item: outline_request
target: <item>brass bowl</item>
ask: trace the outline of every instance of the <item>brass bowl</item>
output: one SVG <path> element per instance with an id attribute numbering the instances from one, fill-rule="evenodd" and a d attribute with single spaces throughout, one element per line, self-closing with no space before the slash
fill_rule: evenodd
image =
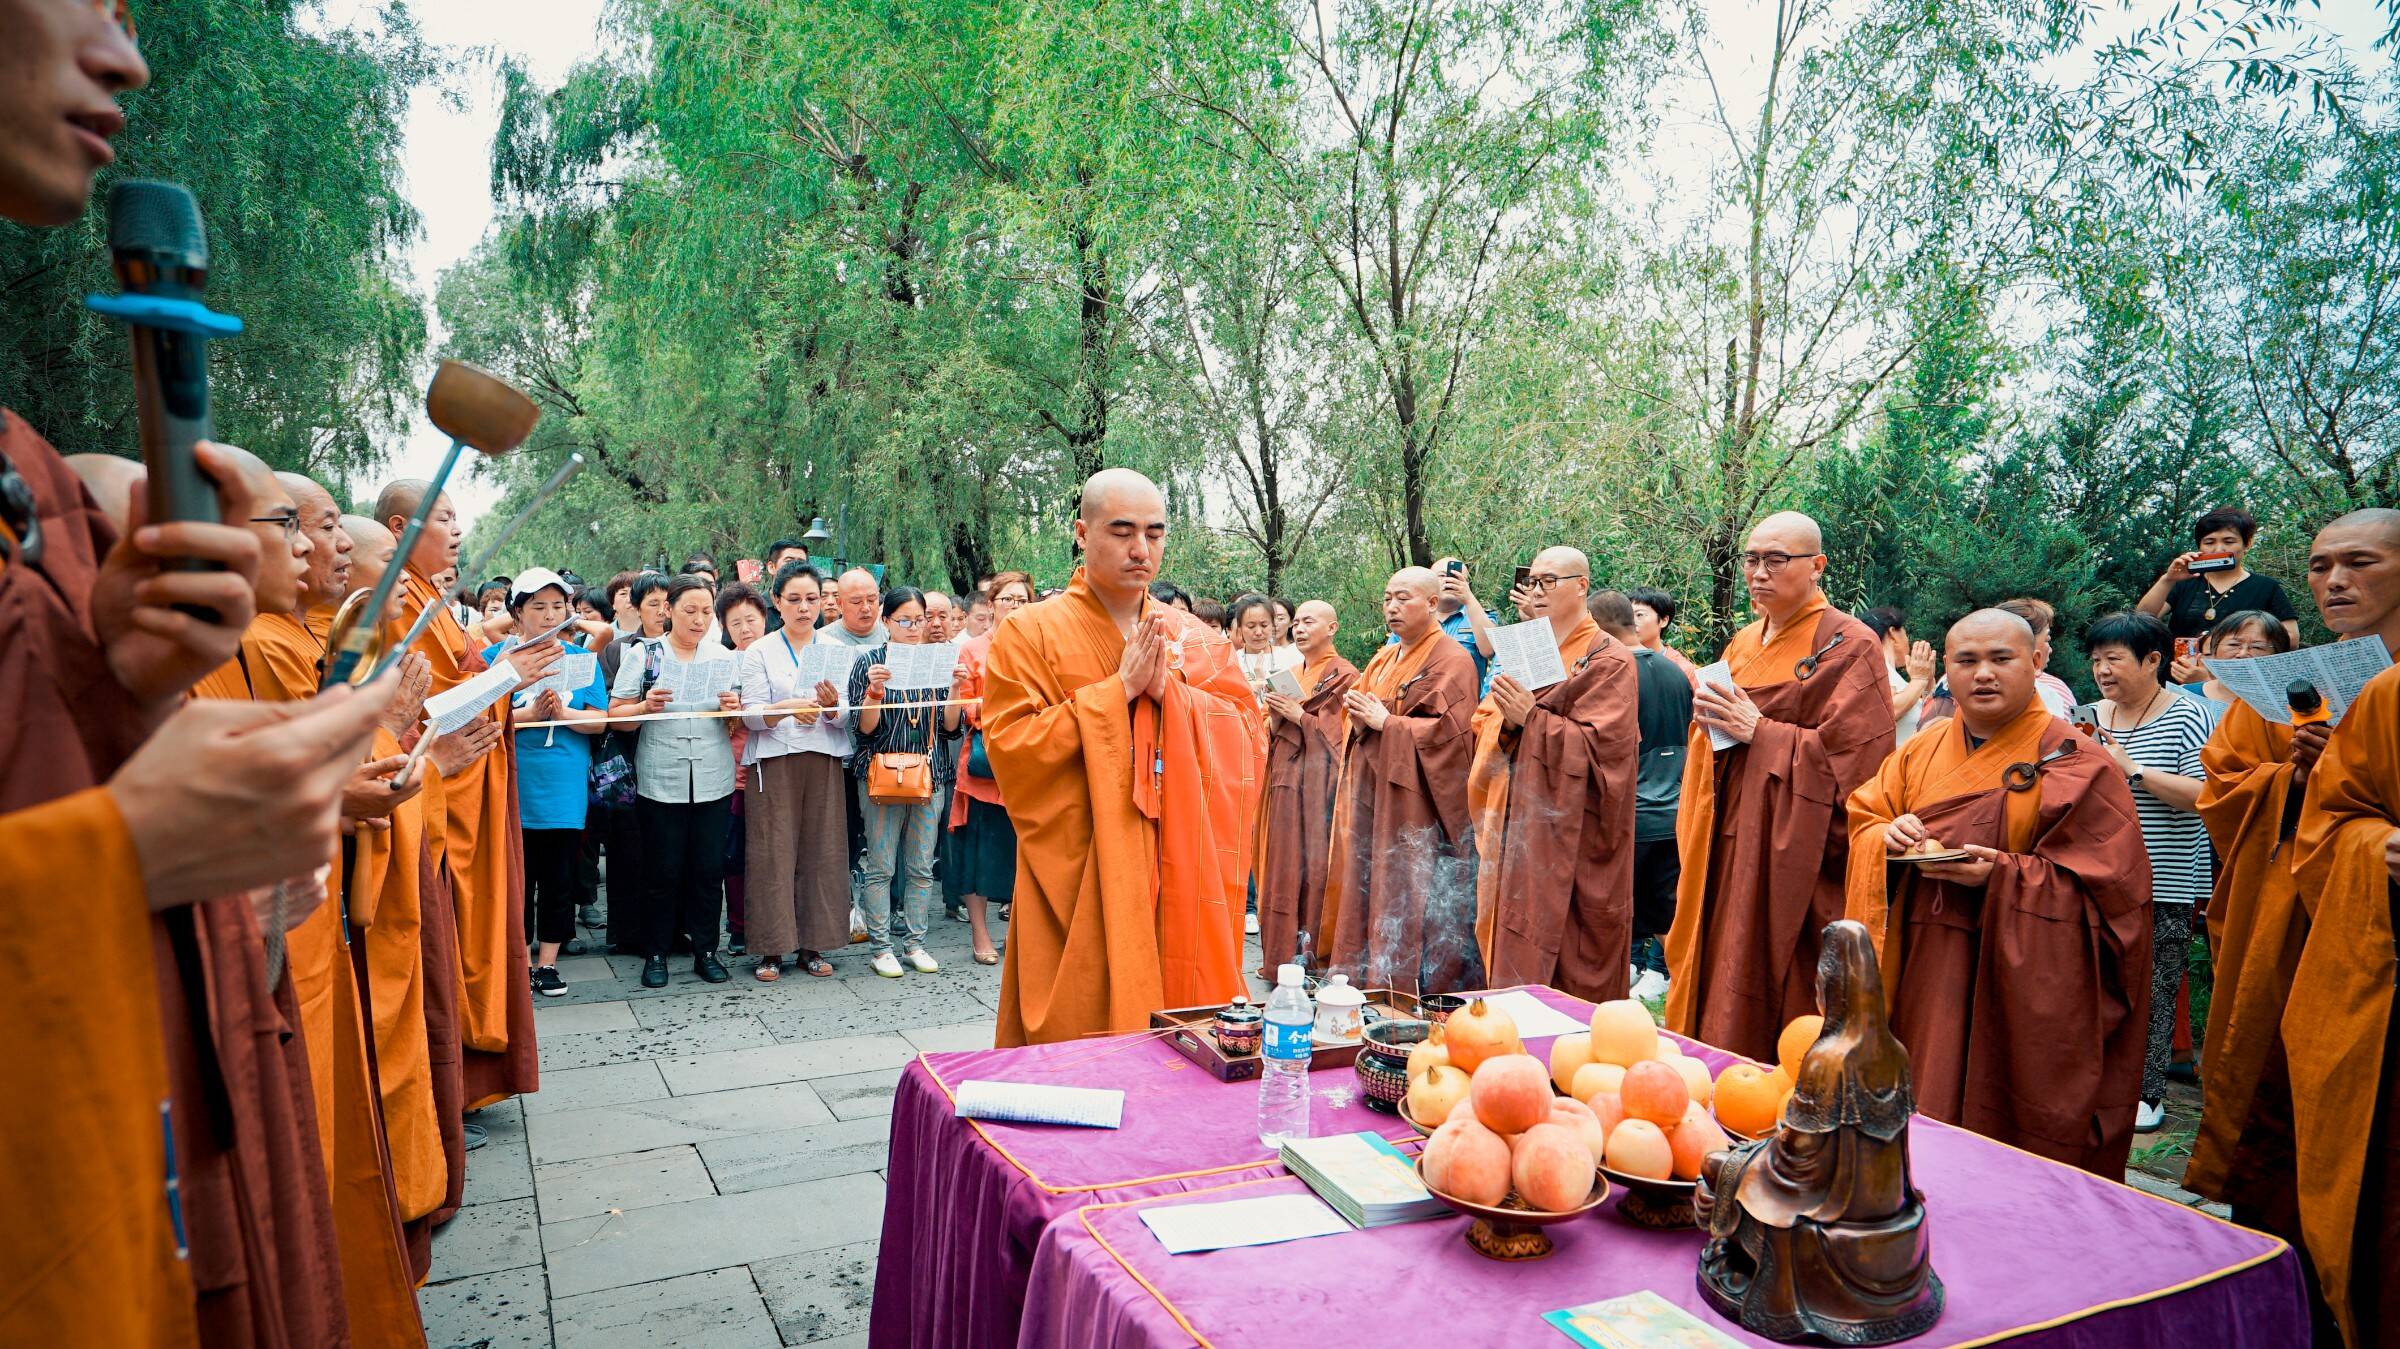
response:
<path id="1" fill-rule="evenodd" d="M 1697 1180 L 1656 1179 L 1631 1175 L 1602 1164 L 1599 1171 L 1612 1182 L 1625 1188 L 1625 1198 L 1619 1207 L 1620 1216 L 1637 1226 L 1659 1230 L 1695 1229 L 1697 1222 L 1693 1202 Z"/>
<path id="2" fill-rule="evenodd" d="M 1565 1213 L 1528 1209 L 1513 1191 L 1498 1206 L 1477 1204 L 1443 1193 L 1427 1182 L 1427 1190 L 1456 1212 L 1475 1218 L 1465 1234 L 1466 1243 L 1478 1253 L 1499 1261 L 1521 1261 L 1541 1258 L 1551 1253 L 1555 1242 L 1541 1229 L 1585 1216 L 1607 1201 L 1612 1191 L 1607 1174 L 1595 1171 L 1595 1188 L 1584 1204 Z M 1423 1160 L 1420 1155 L 1415 1165 L 1420 1181 L 1424 1181 Z"/>

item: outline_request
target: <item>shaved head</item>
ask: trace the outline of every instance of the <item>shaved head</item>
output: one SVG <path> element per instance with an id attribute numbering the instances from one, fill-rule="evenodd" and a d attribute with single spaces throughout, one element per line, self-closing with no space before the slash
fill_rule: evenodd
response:
<path id="1" fill-rule="evenodd" d="M 1084 583 L 1126 633 L 1150 598 L 1149 591 L 1163 562 L 1168 527 L 1163 493 L 1148 477 L 1128 469 L 1112 468 L 1095 473 L 1084 485 L 1072 537 L 1082 551 Z"/>
<path id="2" fill-rule="evenodd" d="M 1393 574 L 1386 588 L 1404 586 L 1418 591 L 1430 598 L 1439 592 L 1439 580 L 1430 568 L 1412 566 L 1401 569 Z"/>
<path id="3" fill-rule="evenodd" d="M 1759 522 L 1752 532 L 1752 546 L 1763 551 L 1770 546 L 1778 547 L 1787 552 L 1821 552 L 1824 546 L 1821 527 L 1813 518 L 1801 512 L 1786 511 L 1772 514 Z M 1773 539 L 1773 544 L 1763 544 L 1759 542 L 1762 536 Z"/>
<path id="4" fill-rule="evenodd" d="M 297 473 L 279 472 L 275 475 L 291 496 L 301 516 L 301 528 L 308 536 L 312 546 L 300 609 L 337 603 L 348 592 L 352 545 L 340 526 L 341 512 L 330 494 L 310 478 Z"/>
<path id="5" fill-rule="evenodd" d="M 395 516 L 404 518 L 413 516 L 431 485 L 427 479 L 403 479 L 387 484 L 379 493 L 374 504 L 374 518 L 379 521 L 389 521 Z"/>
<path id="6" fill-rule="evenodd" d="M 2037 638 L 2032 627 L 2023 617 L 2004 609 L 1986 608 L 1974 611 L 1957 621 L 1950 629 L 1950 636 L 1980 639 L 2007 639 L 2021 641 L 2029 654 Z"/>
<path id="7" fill-rule="evenodd" d="M 1538 573 L 1547 570 L 1563 575 L 1571 573 L 1588 576 L 1589 564 L 1586 556 L 1581 550 L 1568 546 L 1560 545 L 1547 548 L 1538 553 L 1531 564 L 1532 570 Z"/>
<path id="8" fill-rule="evenodd" d="M 370 590 L 377 585 L 391 564 L 398 540 L 391 532 L 375 520 L 358 515 L 340 516 L 341 529 L 351 546 L 350 584 L 354 590 Z M 384 621 L 390 622 L 396 614 L 403 597 L 396 585 L 386 601 Z"/>
<path id="9" fill-rule="evenodd" d="M 442 570 L 455 569 L 465 532 L 450 498 L 445 494 L 434 501 L 406 564 L 429 580 Z M 376 499 L 374 517 L 398 538 L 424 503 L 432 483 L 422 479 L 401 479 L 386 485 Z"/>
<path id="10" fill-rule="evenodd" d="M 1777 512 L 1760 521 L 1750 533 L 1743 558 L 1736 559 L 1749 590 L 1753 609 L 1764 619 L 1769 634 L 1789 622 L 1821 594 L 1820 583 L 1826 564 L 1821 528 L 1810 516 L 1796 512 Z"/>
<path id="11" fill-rule="evenodd" d="M 1398 570 L 1388 580 L 1384 595 L 1383 610 L 1387 630 L 1406 644 L 1412 645 L 1440 629 L 1436 603 L 1440 589 L 1437 575 L 1428 568 L 1411 566 Z"/>
<path id="12" fill-rule="evenodd" d="M 262 556 L 256 591 L 259 613 L 295 614 L 302 606 L 315 545 L 304 528 L 287 531 L 278 517 L 301 514 L 292 493 L 265 462 L 247 450 L 232 446 L 219 447 L 236 469 L 233 488 L 225 493 L 224 507 L 229 518 L 245 522 L 260 540 Z"/>
<path id="13" fill-rule="evenodd" d="M 2036 703 L 2035 679 L 2041 668 L 2034 631 L 2024 618 L 2008 610 L 1988 608 L 1974 611 L 1951 626 L 1944 640 L 1948 683 L 1966 731 L 1978 738 L 1988 738 L 2007 727 Z"/>
<path id="14" fill-rule="evenodd" d="M 834 602 L 844 628 L 855 637 L 865 637 L 875 630 L 879 617 L 880 588 L 873 573 L 863 568 L 853 568 L 841 574 L 834 587 Z"/>
<path id="15" fill-rule="evenodd" d="M 1528 567 L 1528 585 L 1532 592 L 1525 615 L 1548 617 L 1558 638 L 1562 641 L 1585 620 L 1585 604 L 1590 592 L 1590 564 L 1582 550 L 1558 544 L 1541 550 Z"/>
<path id="16" fill-rule="evenodd" d="M 102 511 L 123 534 L 130 518 L 132 493 L 146 483 L 146 469 L 141 461 L 106 453 L 83 453 L 65 456 L 66 462 L 82 481 Z"/>
<path id="17" fill-rule="evenodd" d="M 2312 542 L 2308 560 L 2309 584 L 2327 628 L 2342 638 L 2381 636 L 2388 648 L 2400 652 L 2400 510 L 2371 508 L 2349 512 L 2323 526 Z"/>
<path id="18" fill-rule="evenodd" d="M 1163 492 L 1150 478 L 1131 469 L 1110 468 L 1091 475 L 1082 489 L 1079 504 L 1081 521 L 1098 524 L 1113 516 L 1145 506 L 1155 506 L 1158 514 L 1164 513 Z"/>

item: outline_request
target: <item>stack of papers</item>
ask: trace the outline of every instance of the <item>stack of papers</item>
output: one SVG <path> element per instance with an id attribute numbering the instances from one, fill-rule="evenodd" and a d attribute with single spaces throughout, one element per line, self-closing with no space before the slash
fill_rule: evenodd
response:
<path id="1" fill-rule="evenodd" d="M 1643 1290 L 1632 1294 L 1547 1313 L 1541 1318 L 1584 1349 L 1734 1349 L 1736 1342 L 1651 1290 Z"/>
<path id="2" fill-rule="evenodd" d="M 1728 662 L 1719 661 L 1696 671 L 1694 688 L 1702 688 L 1714 684 L 1734 686 L 1735 682 Z M 1711 726 L 1708 733 L 1712 748 L 1720 751 L 1733 748 L 1740 743 L 1733 735 Z"/>
<path id="3" fill-rule="evenodd" d="M 955 1096 L 955 1117 L 1022 1123 L 1043 1123 L 1108 1128 L 1120 1128 L 1124 1097 L 1122 1090 L 1082 1088 L 977 1080 L 962 1081 Z"/>
<path id="4" fill-rule="evenodd" d="M 1346 1232 L 1352 1228 L 1313 1194 L 1287 1194 L 1251 1199 L 1145 1208 L 1138 1215 L 1171 1255 L 1266 1244 Z"/>
<path id="5" fill-rule="evenodd" d="M 1371 1228 L 1444 1216 L 1451 1211 L 1420 1182 L 1410 1160 L 1384 1139 L 1369 1131 L 1350 1134 L 1289 1140 L 1282 1146 L 1280 1160 L 1356 1228 Z"/>

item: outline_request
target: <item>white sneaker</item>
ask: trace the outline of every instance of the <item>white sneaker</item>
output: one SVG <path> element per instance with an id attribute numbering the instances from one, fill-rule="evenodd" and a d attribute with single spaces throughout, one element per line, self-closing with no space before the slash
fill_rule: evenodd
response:
<path id="1" fill-rule="evenodd" d="M 1245 913 L 1245 934 L 1253 936 L 1259 935 L 1260 930 L 1259 921 L 1256 913 Z"/>
<path id="2" fill-rule="evenodd" d="M 1669 982 L 1665 976 L 1654 970 L 1644 970 L 1631 986 L 1631 996 L 1637 999 L 1651 1000 L 1663 997 L 1668 990 Z"/>
<path id="3" fill-rule="evenodd" d="M 2135 1125 L 2137 1133 L 2155 1132 L 2163 1125 L 2164 1119 L 2163 1102 L 2142 1101 L 2138 1104 Z"/>
<path id="4" fill-rule="evenodd" d="M 910 966 L 917 972 L 923 974 L 938 973 L 940 968 L 935 959 L 921 947 L 908 952 L 905 958 Z"/>
<path id="5" fill-rule="evenodd" d="M 877 976 L 896 979 L 902 977 L 903 971 L 897 958 L 889 952 L 875 954 L 871 962 L 871 968 Z"/>

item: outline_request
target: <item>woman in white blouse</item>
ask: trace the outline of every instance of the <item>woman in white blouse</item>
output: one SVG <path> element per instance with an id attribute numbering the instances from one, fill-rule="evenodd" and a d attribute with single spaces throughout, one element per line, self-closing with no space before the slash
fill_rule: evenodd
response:
<path id="1" fill-rule="evenodd" d="M 753 975 L 760 983 L 780 980 L 782 955 L 795 954 L 797 968 L 819 978 L 835 972 L 823 953 L 843 948 L 848 942 L 850 898 L 845 799 L 851 736 L 841 717 L 821 712 L 839 707 L 854 649 L 830 642 L 812 644 L 823 602 L 823 580 L 808 564 L 794 560 L 776 573 L 772 593 L 783 627 L 749 646 L 741 657 L 741 695 L 749 733 L 744 761 L 752 766 L 744 793 L 747 943 L 759 960 Z"/>

